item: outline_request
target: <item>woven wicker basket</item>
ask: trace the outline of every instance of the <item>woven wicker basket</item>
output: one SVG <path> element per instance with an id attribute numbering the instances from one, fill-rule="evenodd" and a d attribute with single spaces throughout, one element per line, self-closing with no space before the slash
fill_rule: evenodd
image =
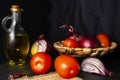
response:
<path id="1" fill-rule="evenodd" d="M 117 46 L 118 45 L 114 42 L 111 42 L 111 45 L 109 47 L 105 48 L 93 48 L 95 49 L 87 48 L 75 48 L 63 47 L 63 42 L 65 41 L 58 41 L 53 44 L 55 45 L 53 45 L 56 50 L 61 54 L 67 54 L 71 55 L 75 57 L 100 57 L 107 54 L 108 53 L 113 52 L 111 51 L 115 51 L 114 50 Z"/>

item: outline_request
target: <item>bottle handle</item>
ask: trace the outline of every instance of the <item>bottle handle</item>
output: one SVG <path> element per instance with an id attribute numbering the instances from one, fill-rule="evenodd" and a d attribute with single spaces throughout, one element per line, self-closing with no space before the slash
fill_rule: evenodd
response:
<path id="1" fill-rule="evenodd" d="M 7 16 L 4 18 L 3 18 L 2 23 L 2 27 L 7 33 L 9 28 L 8 26 L 7 28 L 7 21 L 13 18 L 11 17 L 13 16 L 9 15 Z"/>

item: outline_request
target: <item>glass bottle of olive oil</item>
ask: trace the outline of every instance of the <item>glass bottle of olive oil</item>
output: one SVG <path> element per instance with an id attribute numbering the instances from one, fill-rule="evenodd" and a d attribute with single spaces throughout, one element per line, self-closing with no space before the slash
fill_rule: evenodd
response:
<path id="1" fill-rule="evenodd" d="M 2 22 L 2 26 L 5 31 L 7 32 L 5 36 L 4 35 L 3 44 L 5 53 L 7 58 L 8 58 L 9 62 L 9 64 L 13 66 L 15 65 L 19 66 L 25 64 L 26 62 L 26 58 L 29 53 L 29 52 L 30 45 L 29 38 L 26 32 L 23 28 L 21 24 L 21 12 L 22 10 L 19 5 L 12 5 L 12 7 L 10 8 L 12 15 L 7 16 L 4 18 L 3 18 Z M 8 20 L 12 20 L 10 27 L 8 27 L 7 22 Z"/>

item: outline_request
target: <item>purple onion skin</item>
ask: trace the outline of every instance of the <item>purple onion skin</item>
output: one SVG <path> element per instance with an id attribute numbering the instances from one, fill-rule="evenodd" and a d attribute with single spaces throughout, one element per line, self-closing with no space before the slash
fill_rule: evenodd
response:
<path id="1" fill-rule="evenodd" d="M 8 76 L 8 80 L 19 78 L 25 76 L 27 76 L 27 74 L 21 73 L 15 73 L 17 74 L 12 74 Z"/>
<path id="2" fill-rule="evenodd" d="M 68 38 L 76 40 L 77 42 L 81 42 L 79 41 L 81 40 L 83 36 L 79 34 L 79 33 L 74 30 L 73 26 L 72 26 L 68 24 L 63 24 L 65 25 L 60 26 L 60 28 L 68 28 L 69 33 L 66 38 L 67 39 Z"/>
<path id="3" fill-rule="evenodd" d="M 83 37 L 84 36 L 82 36 L 78 33 L 70 33 L 66 38 L 74 39 L 75 40 L 79 43 Z"/>
<path id="4" fill-rule="evenodd" d="M 100 47 L 100 44 L 96 38 L 94 37 L 88 36 L 90 37 L 83 37 L 80 41 L 80 47 L 83 48 L 96 48 Z"/>

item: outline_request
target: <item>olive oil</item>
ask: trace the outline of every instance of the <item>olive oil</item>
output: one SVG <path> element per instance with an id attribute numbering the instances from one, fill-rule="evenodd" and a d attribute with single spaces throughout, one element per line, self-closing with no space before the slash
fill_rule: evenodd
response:
<path id="1" fill-rule="evenodd" d="M 4 42 L 3 46 L 4 44 L 4 49 L 6 56 L 9 60 L 9 64 L 12 65 L 21 65 L 25 64 L 25 60 L 27 55 L 29 52 L 29 47 L 30 43 L 29 45 L 29 40 L 28 36 L 24 34 L 25 35 L 21 34 L 16 34 L 18 35 L 15 35 L 13 39 L 11 39 L 13 38 L 8 35 L 6 35 L 3 41 L 4 41 L 3 44 Z"/>
<path id="2" fill-rule="evenodd" d="M 3 40 L 4 50 L 5 53 L 7 58 L 8 58 L 9 62 L 10 65 L 14 66 L 14 65 L 18 66 L 22 65 L 26 63 L 26 58 L 29 53 L 29 47 L 30 45 L 29 38 L 26 32 L 22 26 L 21 21 L 21 12 L 22 10 L 19 5 L 12 5 L 12 7 L 10 9 L 12 13 L 12 15 L 9 15 L 5 17 L 2 21 L 2 25 L 3 29 L 7 32 Z M 11 24 L 8 28 L 7 21 L 9 20 L 11 19 Z"/>

